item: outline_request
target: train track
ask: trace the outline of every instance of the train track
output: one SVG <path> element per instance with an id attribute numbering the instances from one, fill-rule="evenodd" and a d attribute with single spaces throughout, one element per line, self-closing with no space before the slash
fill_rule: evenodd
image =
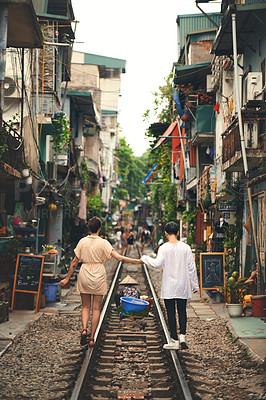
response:
<path id="1" fill-rule="evenodd" d="M 124 265 L 120 262 L 117 267 L 101 313 L 99 324 L 95 336 L 97 345 L 93 348 L 88 348 L 71 396 L 71 400 L 85 399 L 87 400 L 132 399 L 193 400 L 179 361 L 176 351 L 169 351 L 163 350 L 162 346 L 169 337 L 168 331 L 160 305 L 155 292 L 146 266 L 141 267 L 130 264 Z M 139 282 L 140 293 L 153 297 L 153 302 L 148 317 L 141 319 L 130 317 L 121 319 L 118 314 L 112 297 L 118 290 L 119 279 L 123 279 L 128 273 Z"/>

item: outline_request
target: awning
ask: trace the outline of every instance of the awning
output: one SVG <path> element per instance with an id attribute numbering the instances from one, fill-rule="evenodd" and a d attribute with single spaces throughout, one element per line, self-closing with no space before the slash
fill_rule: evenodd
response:
<path id="1" fill-rule="evenodd" d="M 8 10 L 8 22 L 7 43 L 7 47 L 26 48 L 42 48 L 43 39 L 41 31 L 35 12 L 33 5 L 31 0 L 0 0 L 0 7 L 7 6 Z"/>
<path id="2" fill-rule="evenodd" d="M 255 51 L 255 49 L 253 44 L 256 27 L 260 24 L 265 26 L 266 16 L 266 3 L 259 3 L 239 4 L 233 5 L 229 5 L 223 17 L 222 22 L 212 46 L 211 53 L 217 55 L 229 55 L 233 54 L 232 25 L 232 14 L 236 13 L 237 39 L 237 48 L 239 54 L 243 53 L 246 46 Z"/>
<path id="3" fill-rule="evenodd" d="M 171 135 L 176 131 L 176 136 L 178 136 L 177 121 L 173 121 L 168 128 L 161 137 L 153 148 L 152 150 L 154 150 L 158 147 Z"/>
<path id="4" fill-rule="evenodd" d="M 78 111 L 82 112 L 84 114 L 93 116 L 95 118 L 95 122 L 99 125 L 100 125 L 100 115 L 96 107 L 92 98 L 91 92 L 79 91 L 70 90 L 66 93 L 73 98 L 74 103 L 78 109 Z"/>
<path id="5" fill-rule="evenodd" d="M 175 63 L 175 81 L 174 79 L 175 84 L 186 84 L 190 82 L 192 83 L 195 82 L 201 81 L 207 75 L 211 73 L 211 64 L 210 62 L 206 62 L 204 63 L 200 63 L 188 65 L 180 66 L 176 66 L 177 64 Z"/>

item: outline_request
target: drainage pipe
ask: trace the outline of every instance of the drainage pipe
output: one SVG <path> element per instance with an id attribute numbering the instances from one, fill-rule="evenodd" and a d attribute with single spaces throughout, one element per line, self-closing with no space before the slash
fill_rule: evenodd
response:
<path id="1" fill-rule="evenodd" d="M 252 201 L 251 190 L 249 186 L 249 174 L 245 143 L 241 111 L 240 102 L 239 77 L 237 69 L 238 68 L 237 61 L 237 38 L 236 19 L 236 15 L 234 12 L 232 15 L 232 30 L 233 48 L 234 70 L 234 76 L 236 95 L 236 107 L 238 115 L 239 128 L 241 147 L 244 169 L 245 176 L 247 180 L 247 191 L 249 204 L 250 208 L 252 227 L 255 248 L 257 261 L 258 265 L 258 285 L 259 287 L 259 281 L 261 281 L 261 287 L 260 289 L 263 293 L 264 287 L 264 280 L 262 274 L 258 243 L 257 239 L 257 235 L 254 216 L 253 205 Z M 260 288 L 258 287 L 257 290 Z"/>

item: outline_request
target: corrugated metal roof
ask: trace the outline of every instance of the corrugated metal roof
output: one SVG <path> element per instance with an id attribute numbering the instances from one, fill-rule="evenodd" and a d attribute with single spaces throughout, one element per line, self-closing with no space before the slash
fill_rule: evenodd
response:
<path id="1" fill-rule="evenodd" d="M 47 13 L 48 1 L 49 0 L 32 0 L 33 5 L 35 9 L 36 14 L 41 13 Z"/>
<path id="2" fill-rule="evenodd" d="M 200 14 L 190 14 L 178 15 L 177 18 L 177 24 L 179 25 L 180 29 L 180 44 L 181 50 L 184 46 L 186 33 L 191 32 L 204 30 L 211 29 L 215 28 L 215 27 L 208 18 L 206 18 L 202 13 Z M 220 25 L 221 15 L 222 17 L 221 13 L 208 13 L 208 14 L 213 21 L 218 25 Z"/>
<path id="3" fill-rule="evenodd" d="M 200 42 L 198 41 L 214 40 L 216 36 L 217 31 L 213 31 L 211 32 L 193 33 L 189 35 L 190 41 L 190 42 L 195 43 Z"/>
<path id="4" fill-rule="evenodd" d="M 84 64 L 92 65 L 105 66 L 106 68 L 121 69 L 124 73 L 125 71 L 126 60 L 114 58 L 98 55 L 88 53 L 84 53 Z"/>

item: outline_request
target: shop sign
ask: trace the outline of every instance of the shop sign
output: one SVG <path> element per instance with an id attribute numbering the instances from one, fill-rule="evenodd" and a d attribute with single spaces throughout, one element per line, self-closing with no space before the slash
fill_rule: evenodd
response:
<path id="1" fill-rule="evenodd" d="M 237 206 L 235 205 L 230 204 L 226 203 L 217 203 L 217 211 L 235 211 L 237 210 Z"/>

